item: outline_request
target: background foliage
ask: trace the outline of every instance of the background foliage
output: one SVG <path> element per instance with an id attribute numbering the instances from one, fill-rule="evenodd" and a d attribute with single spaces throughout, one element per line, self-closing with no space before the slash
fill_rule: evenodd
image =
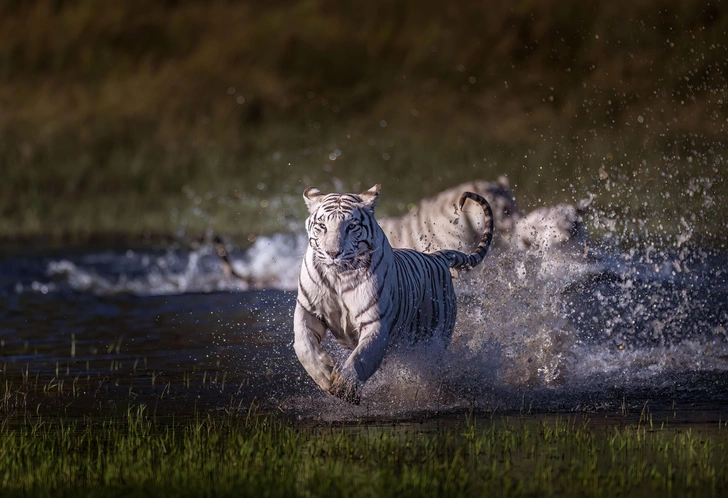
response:
<path id="1" fill-rule="evenodd" d="M 634 212 L 645 211 L 644 196 L 650 196 L 650 213 L 670 212 L 687 204 L 698 219 L 709 217 L 692 194 L 676 205 L 693 181 L 713 205 L 725 196 L 722 178 L 727 91 L 727 4 L 698 1 L 623 1 L 593 4 L 572 0 L 501 2 L 399 0 L 343 3 L 331 0 L 252 2 L 186 0 L 105 2 L 100 0 L 0 0 L 0 171 L 0 234 L 6 238 L 42 235 L 84 237 L 94 234 L 143 234 L 212 228 L 235 234 L 276 230 L 301 216 L 298 193 L 311 182 L 322 188 L 362 188 L 379 181 L 385 184 L 384 212 L 397 213 L 408 203 L 464 180 L 508 174 L 523 206 L 531 206 L 598 194 L 598 202 Z M 724 225 L 710 227 L 717 238 L 726 235 Z M 605 179 L 620 187 L 605 191 Z"/>

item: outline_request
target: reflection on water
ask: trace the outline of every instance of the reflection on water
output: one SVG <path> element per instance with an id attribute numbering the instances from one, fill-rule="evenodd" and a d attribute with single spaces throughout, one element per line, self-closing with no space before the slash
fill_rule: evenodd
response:
<path id="1" fill-rule="evenodd" d="M 292 313 L 296 294 L 271 287 L 291 288 L 295 276 L 267 282 L 268 290 L 243 290 L 239 282 L 227 281 L 210 246 L 192 250 L 96 251 L 7 257 L 0 262 L 0 357 L 4 390 L 2 409 L 6 411 L 57 412 L 79 415 L 126 409 L 129 403 L 147 403 L 161 416 L 212 410 L 244 410 L 254 406 L 307 418 L 337 420 L 441 414 L 467 410 L 619 410 L 627 406 L 637 410 L 647 402 L 655 408 L 689 404 L 718 408 L 728 406 L 728 288 L 725 253 L 698 250 L 682 255 L 608 252 L 595 255 L 563 254 L 546 257 L 520 252 L 494 251 L 479 269 L 458 279 L 459 315 L 452 343 L 447 351 L 409 350 L 392 352 L 365 387 L 362 406 L 352 407 L 319 391 L 300 366 L 292 350 Z M 276 250 L 237 255 L 237 264 L 247 266 L 253 276 L 265 268 L 288 268 L 278 275 L 295 275 L 300 251 L 298 236 L 279 236 L 268 241 Z"/>

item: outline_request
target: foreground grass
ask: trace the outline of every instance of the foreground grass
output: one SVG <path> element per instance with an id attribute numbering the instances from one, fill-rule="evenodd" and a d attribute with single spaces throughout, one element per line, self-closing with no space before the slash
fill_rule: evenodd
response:
<path id="1" fill-rule="evenodd" d="M 726 446 L 728 432 L 717 427 L 710 431 L 677 430 L 644 426 L 593 428 L 583 420 L 534 418 L 452 424 L 436 432 L 424 426 L 299 427 L 267 416 L 227 416 L 157 423 L 141 407 L 130 409 L 126 417 L 101 421 L 36 420 L 4 423 L 0 432 L 0 482 L 3 496 L 267 496 L 567 496 L 650 496 L 666 492 L 678 496 L 714 496 L 728 485 Z"/>

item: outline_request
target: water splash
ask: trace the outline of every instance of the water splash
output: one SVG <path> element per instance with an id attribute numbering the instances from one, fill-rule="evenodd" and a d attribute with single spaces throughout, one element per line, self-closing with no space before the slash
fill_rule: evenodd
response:
<path id="1" fill-rule="evenodd" d="M 608 261 L 563 260 L 561 265 L 532 254 L 499 253 L 455 285 L 459 304 L 458 319 L 452 341 L 446 352 L 421 349 L 389 352 L 381 368 L 364 387 L 362 406 L 353 407 L 313 388 L 303 389 L 289 400 L 288 408 L 303 417 L 336 420 L 406 416 L 468 410 L 581 410 L 617 409 L 627 395 L 636 406 L 649 400 L 655 405 L 680 400 L 709 399 L 717 403 L 728 401 L 724 393 L 728 383 L 728 341 L 725 333 L 728 316 L 728 290 L 724 286 L 719 295 L 703 292 L 716 281 L 707 280 L 700 289 L 695 288 L 695 278 L 685 281 L 665 280 L 663 266 L 648 274 L 643 266 L 613 265 Z M 635 283 L 627 283 L 636 272 L 649 284 L 641 291 L 664 304 L 655 308 L 640 307 L 635 295 Z M 650 337 L 629 343 L 615 339 L 617 320 Z M 614 286 L 613 298 L 592 303 L 610 285 Z M 670 323 L 655 336 L 654 323 Z M 632 315 L 625 314 L 624 306 L 634 307 Z M 685 292 L 695 294 L 686 301 Z"/>

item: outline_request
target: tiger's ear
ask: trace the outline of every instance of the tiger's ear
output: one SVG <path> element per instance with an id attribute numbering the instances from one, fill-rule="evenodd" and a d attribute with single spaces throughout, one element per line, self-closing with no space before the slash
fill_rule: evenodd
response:
<path id="1" fill-rule="evenodd" d="M 372 209 L 375 207 L 381 188 L 381 184 L 377 184 L 372 187 L 366 191 L 360 194 L 359 196 L 363 201 L 366 207 Z"/>
<path id="2" fill-rule="evenodd" d="M 314 187 L 308 187 L 303 193 L 304 200 L 310 213 L 314 212 L 321 201 L 324 194 L 318 189 Z"/>

